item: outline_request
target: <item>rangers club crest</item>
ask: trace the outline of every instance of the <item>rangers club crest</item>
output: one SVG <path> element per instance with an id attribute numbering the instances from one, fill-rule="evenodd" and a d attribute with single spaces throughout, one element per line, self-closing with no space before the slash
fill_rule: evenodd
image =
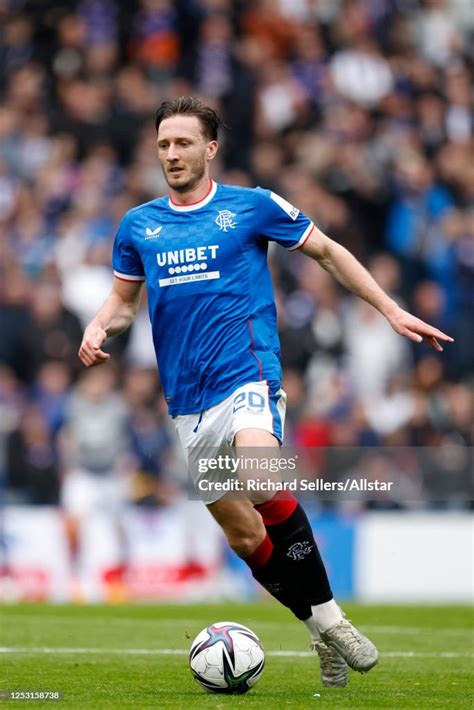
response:
<path id="1" fill-rule="evenodd" d="M 299 561 L 303 559 L 307 555 L 312 551 L 312 545 L 307 541 L 302 542 L 297 542 L 290 546 L 286 555 L 295 561 Z"/>
<path id="2" fill-rule="evenodd" d="M 215 220 L 215 222 L 219 227 L 221 231 L 227 232 L 229 228 L 234 229 L 238 223 L 234 219 L 237 215 L 229 210 L 220 210 Z"/>

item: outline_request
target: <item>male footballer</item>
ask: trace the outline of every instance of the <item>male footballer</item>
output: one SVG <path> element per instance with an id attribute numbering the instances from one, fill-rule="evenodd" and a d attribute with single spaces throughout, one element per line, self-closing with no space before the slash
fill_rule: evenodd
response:
<path id="1" fill-rule="evenodd" d="M 102 364 L 111 357 L 101 349 L 106 339 L 129 328 L 139 308 L 142 286 L 146 284 L 153 336 L 164 395 L 185 452 L 205 446 L 231 452 L 246 447 L 278 447 L 282 444 L 286 397 L 282 389 L 276 314 L 272 284 L 267 263 L 268 242 L 273 240 L 290 251 L 298 249 L 319 263 L 343 285 L 381 311 L 395 331 L 415 342 L 427 341 L 434 349 L 442 351 L 440 341 L 452 342 L 452 338 L 403 310 L 387 295 L 351 253 L 321 232 L 304 214 L 274 193 L 262 188 L 251 189 L 218 184 L 210 178 L 209 169 L 218 149 L 219 118 L 213 109 L 192 96 L 162 103 L 156 114 L 158 154 L 170 194 L 127 211 L 115 237 L 113 256 L 114 279 L 111 293 L 85 331 L 78 356 L 86 367 Z M 229 545 L 249 566 L 254 577 L 308 627 L 314 650 L 319 654 L 322 681 L 326 687 L 342 687 L 348 682 L 348 667 L 364 673 L 378 662 L 377 648 L 345 618 L 334 598 L 305 510 L 291 494 L 242 499 L 199 484 L 199 473 L 190 468 L 199 495 L 225 533 Z"/>

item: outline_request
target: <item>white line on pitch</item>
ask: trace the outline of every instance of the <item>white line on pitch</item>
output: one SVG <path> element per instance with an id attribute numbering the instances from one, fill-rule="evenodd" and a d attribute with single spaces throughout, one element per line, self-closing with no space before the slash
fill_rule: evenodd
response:
<path id="1" fill-rule="evenodd" d="M 7 654 L 103 654 L 130 655 L 186 655 L 188 651 L 184 649 L 118 649 L 96 648 L 71 648 L 37 647 L 32 648 L 24 647 L 0 647 L 0 653 Z M 473 658 L 474 653 L 442 652 L 437 653 L 433 652 L 400 651 L 382 653 L 381 656 L 389 658 Z M 266 655 L 276 657 L 312 657 L 315 653 L 308 651 L 268 651 Z"/>

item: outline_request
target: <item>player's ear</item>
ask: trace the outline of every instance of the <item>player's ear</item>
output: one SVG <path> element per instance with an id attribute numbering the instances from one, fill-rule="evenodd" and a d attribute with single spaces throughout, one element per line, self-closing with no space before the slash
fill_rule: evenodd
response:
<path id="1" fill-rule="evenodd" d="M 215 155 L 217 154 L 218 148 L 219 147 L 218 142 L 214 140 L 209 142 L 207 148 L 207 156 L 208 160 L 210 160 L 214 159 Z"/>

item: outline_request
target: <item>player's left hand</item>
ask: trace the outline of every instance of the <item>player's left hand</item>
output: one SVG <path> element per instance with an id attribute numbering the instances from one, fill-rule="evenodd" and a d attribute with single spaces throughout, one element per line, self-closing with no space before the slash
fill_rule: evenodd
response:
<path id="1" fill-rule="evenodd" d="M 387 315 L 387 317 L 393 329 L 401 335 L 408 338 L 414 342 L 420 343 L 424 340 L 435 350 L 442 352 L 443 348 L 439 341 L 451 343 L 454 339 L 436 328 L 398 307 L 395 311 Z"/>

